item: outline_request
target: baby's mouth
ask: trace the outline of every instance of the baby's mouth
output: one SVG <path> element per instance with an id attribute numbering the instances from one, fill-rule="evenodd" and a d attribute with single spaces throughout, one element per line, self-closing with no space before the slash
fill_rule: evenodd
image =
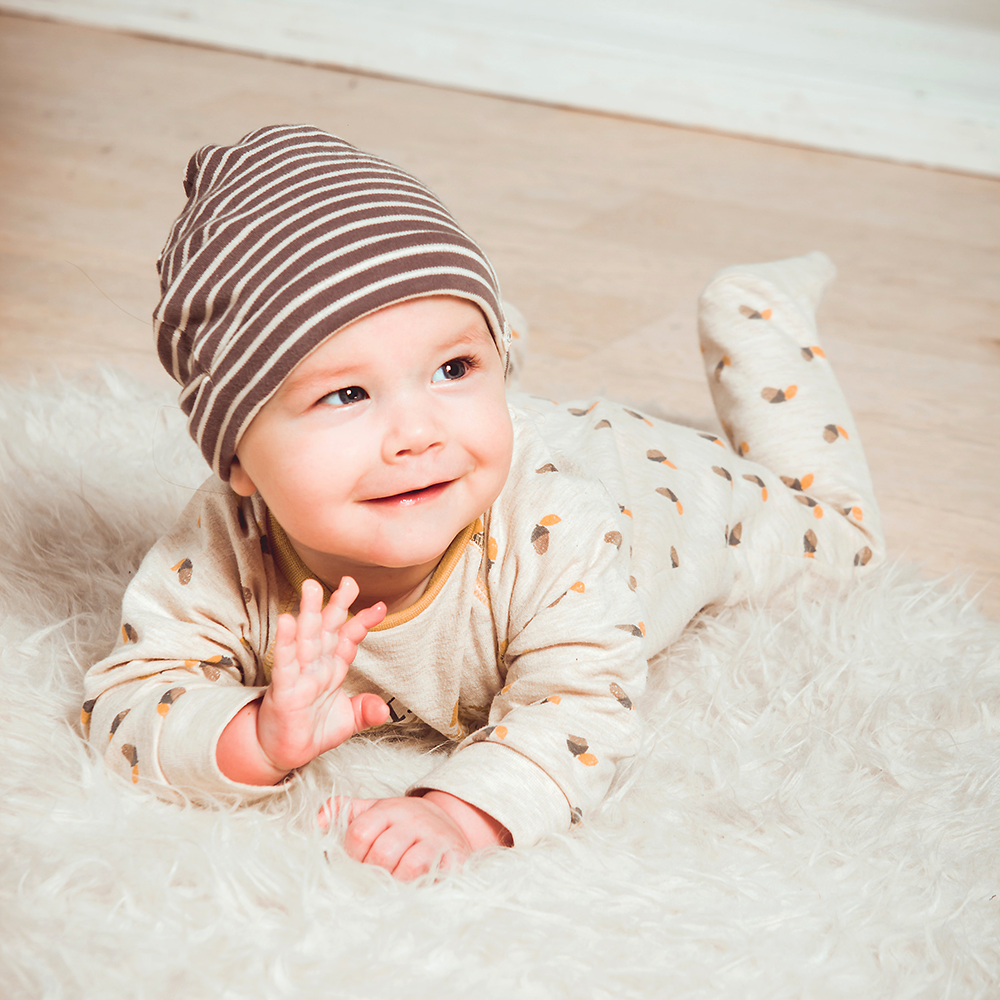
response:
<path id="1" fill-rule="evenodd" d="M 421 488 L 383 497 L 372 498 L 369 502 L 381 505 L 388 505 L 411 506 L 440 496 L 446 489 L 452 481 L 444 481 Z"/>

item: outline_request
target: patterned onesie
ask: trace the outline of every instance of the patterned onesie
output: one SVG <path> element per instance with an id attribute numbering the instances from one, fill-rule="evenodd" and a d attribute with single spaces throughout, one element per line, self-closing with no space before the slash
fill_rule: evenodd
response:
<path id="1" fill-rule="evenodd" d="M 807 569 L 842 579 L 873 565 L 884 552 L 868 470 L 848 408 L 818 342 L 812 311 L 834 268 L 822 253 L 722 271 L 699 302 L 702 348 L 715 403 L 730 443 L 601 399 L 566 405 L 530 398 L 511 401 L 515 451 L 507 483 L 494 505 L 455 539 L 416 604 L 390 616 L 367 636 L 344 685 L 349 692 L 374 691 L 390 702 L 391 726 L 419 718 L 452 742 L 454 749 L 409 791 L 441 788 L 494 815 L 522 846 L 577 822 L 602 801 L 619 761 L 635 753 L 641 731 L 633 704 L 644 687 L 648 658 L 674 641 L 701 607 L 766 596 Z M 121 640 L 112 654 L 88 672 L 84 723 L 114 769 L 163 793 L 255 799 L 281 791 L 231 782 L 217 768 L 214 746 L 229 720 L 266 687 L 278 614 L 296 610 L 301 581 L 310 575 L 257 495 L 247 500 L 214 478 L 195 496 L 172 531 L 150 551 L 124 598 Z"/>

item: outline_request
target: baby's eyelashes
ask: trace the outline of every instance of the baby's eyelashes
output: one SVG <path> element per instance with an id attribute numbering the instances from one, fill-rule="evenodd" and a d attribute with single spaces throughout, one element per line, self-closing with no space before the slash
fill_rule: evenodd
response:
<path id="1" fill-rule="evenodd" d="M 357 385 L 345 388 L 339 389 L 321 398 L 318 402 L 322 404 L 339 407 L 358 402 L 370 397 L 367 391 Z"/>
<path id="2" fill-rule="evenodd" d="M 463 357 L 451 359 L 436 370 L 431 379 L 432 383 L 444 381 L 461 379 L 479 365 L 473 358 Z"/>

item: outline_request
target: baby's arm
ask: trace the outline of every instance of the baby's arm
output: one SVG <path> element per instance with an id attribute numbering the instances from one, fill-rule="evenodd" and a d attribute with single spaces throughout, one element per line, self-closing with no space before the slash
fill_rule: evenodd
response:
<path id="1" fill-rule="evenodd" d="M 218 741 L 215 758 L 224 776 L 247 785 L 274 785 L 292 771 L 365 729 L 385 722 L 389 711 L 381 697 L 368 693 L 348 697 L 341 686 L 360 643 L 371 628 L 383 619 L 387 608 L 381 603 L 348 618 L 348 608 L 359 595 L 356 581 L 346 576 L 323 609 L 321 585 L 311 579 L 303 583 L 299 615 L 282 614 L 277 625 L 271 681 L 262 698 L 243 707 L 225 728 Z"/>

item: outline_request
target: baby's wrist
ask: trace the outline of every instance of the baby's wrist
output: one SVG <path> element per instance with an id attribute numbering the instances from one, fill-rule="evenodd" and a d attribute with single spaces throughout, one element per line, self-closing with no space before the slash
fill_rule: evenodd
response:
<path id="1" fill-rule="evenodd" d="M 479 808 L 449 793 L 440 790 L 432 789 L 420 794 L 423 798 L 437 806 L 460 828 L 468 841 L 472 850 L 477 851 L 497 846 L 510 847 L 513 843 L 510 833 L 501 823 Z"/>
<path id="2" fill-rule="evenodd" d="M 218 741 L 216 749 L 216 762 L 223 774 L 231 780 L 245 784 L 260 785 L 275 785 L 284 780 L 293 768 L 282 768 L 272 760 L 260 742 L 258 731 L 259 712 L 263 700 L 259 699 L 242 707 L 225 728 Z"/>

